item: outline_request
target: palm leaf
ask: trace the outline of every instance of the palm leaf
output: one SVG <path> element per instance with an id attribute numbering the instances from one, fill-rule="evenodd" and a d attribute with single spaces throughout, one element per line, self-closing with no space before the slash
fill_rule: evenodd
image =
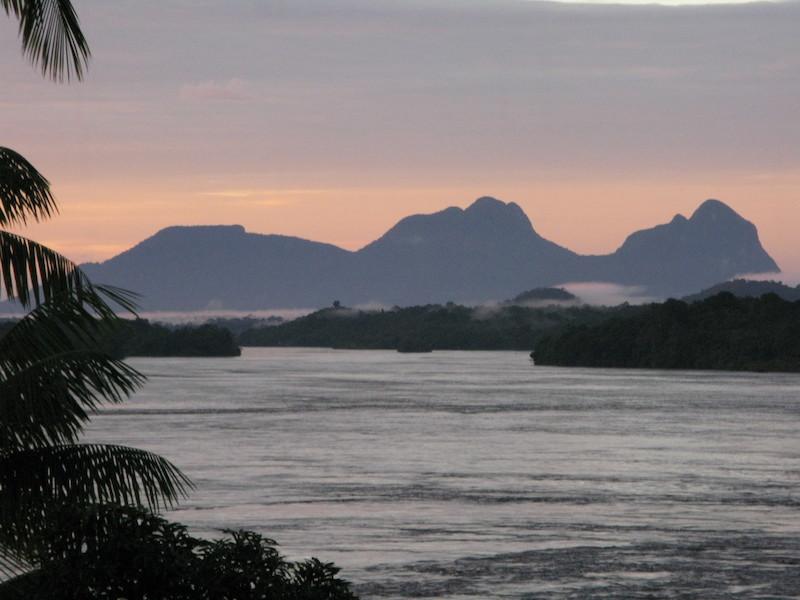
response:
<path id="1" fill-rule="evenodd" d="M 89 304 L 103 316 L 111 316 L 115 313 L 108 303 L 114 303 L 124 310 L 134 312 L 133 293 L 114 287 L 93 285 L 77 265 L 62 255 L 39 243 L 8 231 L 0 230 L 0 294 L 4 293 L 7 299 L 19 301 L 24 307 L 41 304 L 64 294 L 70 294 Z"/>
<path id="2" fill-rule="evenodd" d="M 62 255 L 36 242 L 11 232 L 0 230 L 0 298 L 18 301 L 25 307 L 47 301 L 56 294 L 68 293 L 81 297 L 102 316 L 113 316 L 108 303 L 116 304 L 121 309 L 133 312 L 133 297 L 129 292 L 113 287 L 93 286 L 77 265 Z M 39 221 L 50 217 L 58 210 L 50 190 L 49 183 L 26 159 L 11 149 L 0 147 L 0 227 L 26 224 L 29 219 Z M 16 0 L 0 0 L 4 3 L 12 3 Z"/>
<path id="3" fill-rule="evenodd" d="M 84 505 L 98 503 L 144 506 L 156 511 L 174 506 L 193 486 L 190 480 L 169 461 L 151 452 L 122 446 L 94 444 L 78 444 L 28 449 L 0 454 L 0 547 L 25 549 L 45 524 L 50 510 L 61 505 Z"/>
<path id="4" fill-rule="evenodd" d="M 75 350 L 53 355 L 32 364 L 26 361 L 23 367 L 0 360 L 0 447 L 5 449 L 74 443 L 92 411 L 104 402 L 119 403 L 132 394 L 145 379 L 142 375 L 124 363 L 97 350 Z"/>
<path id="5" fill-rule="evenodd" d="M 82 297 L 62 294 L 39 306 L 16 323 L 0 340 L 0 372 L 10 373 L 50 359 L 53 355 L 70 353 L 77 350 L 95 350 L 103 335 L 113 330 L 120 320 L 106 303 L 107 299 L 130 306 L 130 293 L 112 288 L 91 286 L 83 291 Z"/>
<path id="6" fill-rule="evenodd" d="M 148 451 L 116 445 L 90 444 L 74 444 L 22 450 L 0 455 L 0 514 L 64 503 L 108 503 L 144 506 L 156 512 L 171 507 L 187 494 L 192 485 L 188 478 L 166 459 Z"/>
<path id="7" fill-rule="evenodd" d="M 30 600 L 37 597 L 33 594 L 41 587 L 40 571 L 33 570 L 33 567 L 29 567 L 22 571 L 13 570 L 4 578 L 0 571 L 0 600 Z M 2 556 L 0 556 L 0 564 L 2 564 Z"/>
<path id="8" fill-rule="evenodd" d="M 53 295 L 63 293 L 66 289 L 79 294 L 84 282 L 84 278 L 74 263 L 62 255 L 36 242 L 7 231 L 0 230 L 0 272 L 2 276 L 2 289 L 8 299 L 17 300 L 26 307 L 34 303 L 38 305 L 49 300 Z"/>
<path id="9" fill-rule="evenodd" d="M 39 67 L 43 74 L 57 81 L 69 80 L 74 75 L 76 79 L 82 79 L 90 54 L 88 44 L 81 30 L 79 20 L 70 0 L 0 0 L 0 4 L 7 14 L 15 16 L 18 20 L 23 52 L 35 66 Z"/>
<path id="10" fill-rule="evenodd" d="M 49 182 L 23 156 L 8 148 L 0 147 L 0 226 L 21 225 L 26 224 L 29 218 L 39 221 L 49 217 L 57 211 L 56 203 L 51 193 Z"/>
<path id="11" fill-rule="evenodd" d="M 7 580 L 12 580 L 30 570 L 31 567 L 26 560 L 16 553 L 4 547 L 0 543 L 0 582 Z M 0 599 L 5 597 L 0 592 Z M 0 585 L 0 588 L 5 587 Z"/>

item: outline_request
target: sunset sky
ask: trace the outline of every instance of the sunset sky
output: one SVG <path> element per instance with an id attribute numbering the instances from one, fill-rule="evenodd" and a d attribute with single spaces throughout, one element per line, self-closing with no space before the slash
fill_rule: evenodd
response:
<path id="1" fill-rule="evenodd" d="M 166 226 L 180 224 L 239 223 L 254 232 L 296 235 L 355 249 L 374 239 L 405 215 L 467 205 L 482 194 L 520 203 L 541 235 L 585 254 L 612 252 L 632 230 L 667 221 L 676 213 L 690 214 L 706 197 L 720 198 L 758 226 L 766 249 L 793 278 L 800 272 L 800 48 L 799 2 L 702 6 L 651 6 L 551 3 L 520 0 L 76 0 L 76 5 L 94 54 L 86 81 L 60 86 L 43 79 L 21 56 L 15 23 L 0 13 L 0 144 L 21 152 L 52 181 L 62 212 L 54 221 L 25 231 L 80 261 L 106 259 Z"/>

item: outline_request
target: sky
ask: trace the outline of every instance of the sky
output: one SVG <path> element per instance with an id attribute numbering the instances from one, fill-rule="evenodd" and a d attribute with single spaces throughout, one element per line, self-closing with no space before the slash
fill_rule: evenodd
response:
<path id="1" fill-rule="evenodd" d="M 519 203 L 543 236 L 582 253 L 612 253 L 632 231 L 670 220 L 677 213 L 688 215 L 706 198 L 720 198 L 758 226 L 763 244 L 787 273 L 800 274 L 800 249 L 796 232 L 800 217 L 800 2 L 679 6 L 550 3 L 527 0 L 335 0 L 75 0 L 93 55 L 87 80 L 59 86 L 42 78 L 21 56 L 14 22 L 0 16 L 0 144 L 21 152 L 50 179 L 62 212 L 56 219 L 23 231 L 80 261 L 106 259 L 171 224 L 241 224 L 252 232 L 294 235 L 356 249 L 373 240 L 405 215 L 467 205 L 484 194 Z"/>

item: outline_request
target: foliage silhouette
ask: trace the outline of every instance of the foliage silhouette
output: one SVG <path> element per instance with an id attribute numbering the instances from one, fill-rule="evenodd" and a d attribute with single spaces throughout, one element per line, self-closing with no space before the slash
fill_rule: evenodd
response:
<path id="1" fill-rule="evenodd" d="M 78 444 L 78 437 L 91 412 L 103 403 L 117 403 L 128 397 L 144 381 L 140 373 L 97 349 L 99 341 L 118 320 L 114 309 L 133 310 L 133 295 L 121 289 L 94 285 L 72 261 L 47 247 L 9 230 L 53 216 L 58 210 L 47 180 L 28 160 L 9 148 L 0 147 L 0 298 L 18 303 L 30 312 L 0 336 L 0 581 L 16 574 L 42 552 L 40 545 L 50 543 L 37 534 L 63 503 L 81 506 L 110 502 L 141 504 L 155 510 L 172 505 L 186 492 L 191 483 L 167 460 L 146 451 L 126 447 Z M 19 20 L 23 51 L 45 74 L 57 80 L 82 77 L 89 51 L 69 0 L 0 0 L 4 12 Z"/>
<path id="2" fill-rule="evenodd" d="M 377 311 L 363 311 L 345 308 L 328 308 L 276 326 L 257 327 L 239 334 L 239 343 L 245 346 L 289 346 L 364 349 L 395 349 L 418 348 L 429 350 L 528 350 L 546 333 L 571 323 L 594 323 L 602 321 L 619 312 L 629 310 L 625 307 L 611 309 L 582 306 L 529 308 L 524 306 L 506 305 L 473 308 L 450 303 L 446 305 L 428 305 Z"/>
<path id="3" fill-rule="evenodd" d="M 142 319 L 121 321 L 102 341 L 102 346 L 110 355 L 120 358 L 132 356 L 209 357 L 233 357 L 241 355 L 241 351 L 232 333 L 220 325 L 206 324 L 190 326 L 169 327 Z"/>
<path id="4" fill-rule="evenodd" d="M 255 533 L 246 531 L 228 531 L 225 538 L 211 541 L 190 536 L 185 526 L 170 522 L 139 508 L 98 505 L 87 511 L 66 507 L 41 534 L 57 541 L 47 546 L 47 553 L 39 558 L 41 569 L 15 582 L 15 592 L 32 600 L 108 600 L 120 598 L 135 600 L 168 598 L 172 600 L 348 600 L 355 598 L 347 581 L 337 578 L 338 568 L 314 559 L 298 562 L 287 562 L 277 551 L 275 542 Z"/>
<path id="5" fill-rule="evenodd" d="M 15 17 L 19 23 L 19 31 L 23 52 L 34 66 L 39 67 L 44 75 L 58 81 L 64 81 L 73 78 L 82 79 L 90 54 L 89 46 L 81 29 L 77 15 L 69 0 L 0 0 L 0 5 L 8 15 Z"/>
<path id="6" fill-rule="evenodd" d="M 141 374 L 98 349 L 98 344 L 118 320 L 112 305 L 132 309 L 131 295 L 123 290 L 92 285 L 75 264 L 51 249 L 0 228 L 0 268 L 4 296 L 32 310 L 0 337 L 0 528 L 2 556 L 25 560 L 36 552 L 32 539 L 50 510 L 62 503 L 127 502 L 144 504 L 155 510 L 172 505 L 188 490 L 189 482 L 175 467 L 161 457 L 133 448 L 77 445 L 79 435 L 91 412 L 104 402 L 117 403 L 128 397 L 143 381 Z M 47 181 L 26 161 L 12 151 L 0 147 L 0 226 L 18 225 L 50 216 L 56 209 Z"/>
<path id="7" fill-rule="evenodd" d="M 649 305 L 634 313 L 617 317 L 596 325 L 571 327 L 561 333 L 545 337 L 537 343 L 532 355 L 537 365 L 550 365 L 602 367 L 638 367 L 664 369 L 703 369 L 769 371 L 800 371 L 800 301 L 788 302 L 773 294 L 767 294 L 759 298 L 738 298 L 726 291 L 708 299 L 690 304 L 675 300 Z"/>

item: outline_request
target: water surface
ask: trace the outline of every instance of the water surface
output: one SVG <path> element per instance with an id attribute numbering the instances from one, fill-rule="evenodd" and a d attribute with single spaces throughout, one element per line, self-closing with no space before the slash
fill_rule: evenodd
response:
<path id="1" fill-rule="evenodd" d="M 167 456 L 189 474 L 198 486 L 191 498 L 171 516 L 210 536 L 220 528 L 252 528 L 278 540 L 290 559 L 313 555 L 338 564 L 364 598 L 800 598 L 800 375 L 574 369 L 533 367 L 525 352 L 441 352 L 410 356 L 387 351 L 337 351 L 306 349 L 246 349 L 239 359 L 135 359 L 130 362 L 149 376 L 149 384 L 130 401 L 95 417 L 88 438 L 143 447 Z"/>

